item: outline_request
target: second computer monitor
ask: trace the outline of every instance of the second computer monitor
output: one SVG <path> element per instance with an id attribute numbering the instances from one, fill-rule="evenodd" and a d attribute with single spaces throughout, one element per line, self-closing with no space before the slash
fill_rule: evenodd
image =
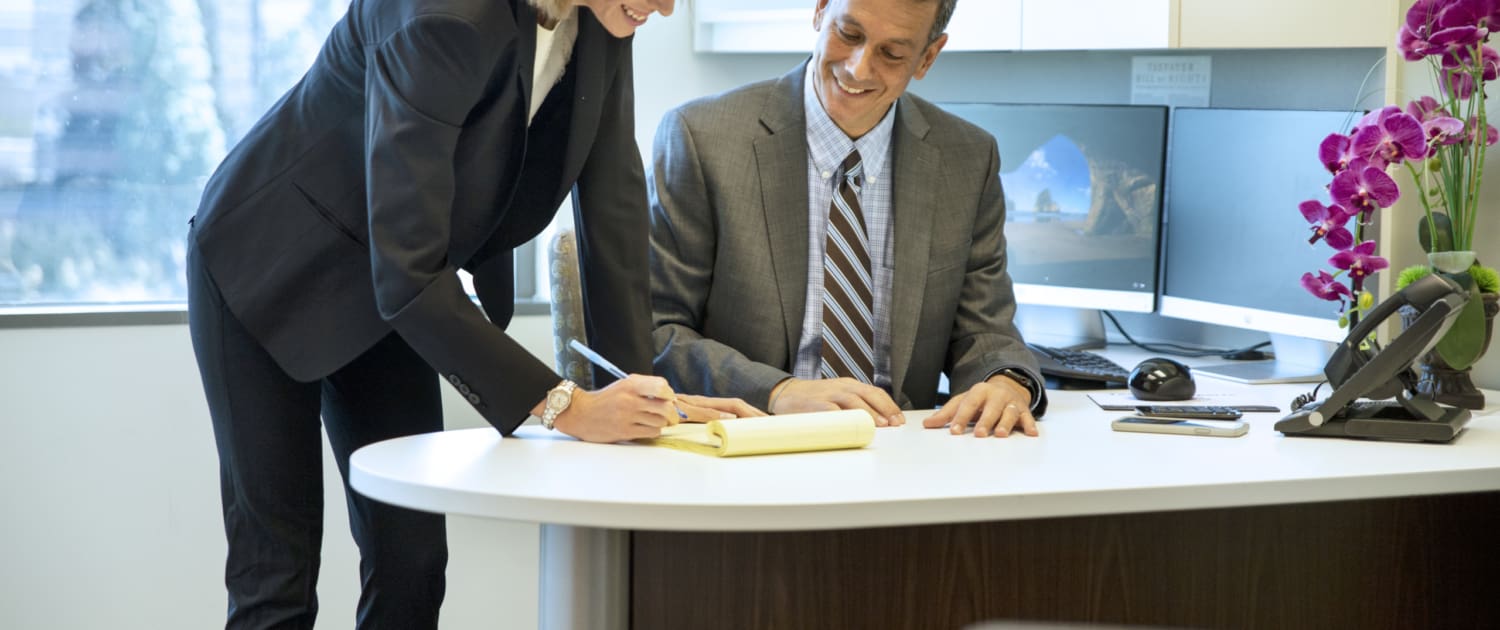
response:
<path id="1" fill-rule="evenodd" d="M 1292 341 L 1337 342 L 1345 333 L 1338 327 L 1337 304 L 1313 297 L 1299 283 L 1303 273 L 1332 269 L 1327 260 L 1335 251 L 1323 244 L 1308 246 L 1309 225 L 1297 208 L 1302 201 L 1315 199 L 1328 204 L 1326 185 L 1332 180 L 1318 158 L 1318 145 L 1328 134 L 1347 130 L 1351 115 L 1338 111 L 1178 108 L 1173 114 L 1165 220 L 1164 278 L 1160 313 L 1167 316 L 1270 333 L 1277 346 L 1278 364 L 1244 364 L 1224 369 L 1238 374 L 1223 374 L 1247 381 L 1314 380 L 1320 378 L 1323 357 L 1314 351 L 1293 357 Z M 1199 372 L 1219 372 L 1211 366 Z"/>
<path id="2" fill-rule="evenodd" d="M 940 106 L 986 130 L 998 142 L 1006 210 L 1005 235 L 1009 270 L 1018 304 L 1086 310 L 1083 319 L 1092 330 L 1080 330 L 1063 344 L 1090 345 L 1104 340 L 1096 309 L 1142 312 L 1154 311 L 1158 272 L 1157 261 L 1168 108 L 1155 106 L 1034 104 L 948 103 Z"/>

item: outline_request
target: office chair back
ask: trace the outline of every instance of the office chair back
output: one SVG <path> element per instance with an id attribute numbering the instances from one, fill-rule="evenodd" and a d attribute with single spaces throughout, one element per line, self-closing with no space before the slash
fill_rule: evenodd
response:
<path id="1" fill-rule="evenodd" d="M 568 348 L 569 339 L 576 339 L 588 344 L 583 308 L 580 269 L 575 233 L 572 227 L 558 230 L 549 243 L 551 302 L 554 336 L 555 366 L 563 377 L 573 381 L 585 389 L 593 389 L 592 371 L 589 362 L 582 356 Z"/>

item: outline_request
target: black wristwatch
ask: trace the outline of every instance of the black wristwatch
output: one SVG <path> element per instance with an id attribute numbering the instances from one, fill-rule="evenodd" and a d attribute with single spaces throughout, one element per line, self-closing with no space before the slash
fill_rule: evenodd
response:
<path id="1" fill-rule="evenodd" d="M 1034 409 L 1041 396 L 1040 386 L 1035 380 L 1022 370 L 1014 368 L 1003 368 L 995 372 L 996 375 L 1002 375 L 1018 383 L 1028 390 L 1031 396 L 1031 406 Z"/>

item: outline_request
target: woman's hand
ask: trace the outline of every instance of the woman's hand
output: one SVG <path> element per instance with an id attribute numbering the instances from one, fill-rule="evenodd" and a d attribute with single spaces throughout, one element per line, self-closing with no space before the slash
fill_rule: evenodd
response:
<path id="1" fill-rule="evenodd" d="M 768 414 L 737 398 L 721 398 L 691 395 L 677 395 L 678 406 L 687 416 L 683 421 L 690 422 L 707 422 L 711 420 L 763 416 Z"/>
<path id="2" fill-rule="evenodd" d="M 568 408 L 556 417 L 554 426 L 558 430 L 584 441 L 606 443 L 659 436 L 663 427 L 675 424 L 680 420 L 673 401 L 677 397 L 664 378 L 632 374 L 600 390 L 592 391 L 576 390 Z"/>

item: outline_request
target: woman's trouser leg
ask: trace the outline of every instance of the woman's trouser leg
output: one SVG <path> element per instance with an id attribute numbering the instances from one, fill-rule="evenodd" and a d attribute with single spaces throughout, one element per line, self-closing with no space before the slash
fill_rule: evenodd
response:
<path id="1" fill-rule="evenodd" d="M 225 570 L 228 605 L 226 628 L 312 628 L 318 608 L 316 591 L 323 523 L 322 448 L 319 417 L 320 391 L 318 383 L 302 383 L 289 378 L 226 308 L 194 245 L 188 247 L 189 320 L 192 340 L 212 420 L 219 462 L 222 510 L 228 547 Z"/>
<path id="2" fill-rule="evenodd" d="M 321 412 L 345 486 L 351 529 L 361 553 L 361 595 L 357 612 L 358 628 L 435 628 L 445 589 L 446 543 L 444 517 L 378 503 L 354 492 L 347 486 L 348 456 L 361 446 L 389 438 L 443 429 L 438 379 L 433 371 L 394 333 L 321 383 L 300 383 L 288 377 L 225 307 L 193 246 L 189 246 L 190 326 L 213 422 L 220 461 L 221 496 L 229 552 L 226 562 L 229 628 L 312 628 L 318 608 L 316 593 L 323 522 L 322 452 L 319 417 Z"/>
<path id="3" fill-rule="evenodd" d="M 388 629 L 435 629 L 444 594 L 447 553 L 444 516 L 410 510 L 371 500 L 348 487 L 349 456 L 358 448 L 382 440 L 443 429 L 439 381 L 435 372 L 397 335 L 391 334 L 349 365 L 322 381 L 323 418 L 338 467 L 343 476 L 351 530 L 361 553 L 360 571 L 362 588 L 357 613 L 357 627 L 363 630 Z"/>

